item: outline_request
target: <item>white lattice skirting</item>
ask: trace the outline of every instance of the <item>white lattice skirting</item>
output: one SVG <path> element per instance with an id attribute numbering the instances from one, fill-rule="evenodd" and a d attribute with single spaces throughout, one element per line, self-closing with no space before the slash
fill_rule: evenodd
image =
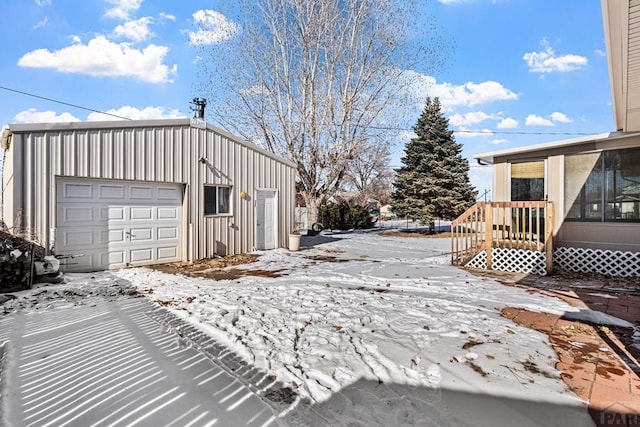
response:
<path id="1" fill-rule="evenodd" d="M 640 252 L 618 251 L 595 249 L 561 247 L 554 250 L 554 263 L 565 271 L 580 272 L 593 272 L 616 277 L 633 277 L 640 276 Z M 495 270 L 529 274 L 546 275 L 546 257 L 544 253 L 535 251 L 519 249 L 495 248 L 493 252 L 492 269 Z M 487 269 L 486 253 L 484 249 L 465 265 L 479 269 Z"/>
<path id="2" fill-rule="evenodd" d="M 620 251 L 565 247 L 559 247 L 554 252 L 554 262 L 564 270 L 576 272 L 594 272 L 609 276 L 628 277 L 640 276 L 640 252 Z"/>
<path id="3" fill-rule="evenodd" d="M 494 248 L 492 252 L 492 269 L 495 270 L 529 274 L 546 275 L 546 257 L 545 253 L 531 250 L 500 248 Z M 479 253 L 470 261 L 466 265 L 474 268 L 483 269 L 487 269 L 486 254 L 484 250 Z"/>

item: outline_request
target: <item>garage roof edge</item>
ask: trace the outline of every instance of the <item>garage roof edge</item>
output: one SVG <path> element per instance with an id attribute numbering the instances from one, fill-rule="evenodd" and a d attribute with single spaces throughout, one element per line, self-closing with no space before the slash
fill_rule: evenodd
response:
<path id="1" fill-rule="evenodd" d="M 98 129 L 119 129 L 153 127 L 166 127 L 191 126 L 191 119 L 187 118 L 172 118 L 170 119 L 137 120 L 84 121 L 72 122 L 32 123 L 17 123 L 9 125 L 9 129 L 14 133 L 85 130 Z M 269 151 L 252 142 L 239 137 L 228 132 L 209 123 L 206 123 L 206 130 L 216 133 L 259 152 L 273 159 L 295 168 L 296 166 L 293 162 L 287 159 Z"/>

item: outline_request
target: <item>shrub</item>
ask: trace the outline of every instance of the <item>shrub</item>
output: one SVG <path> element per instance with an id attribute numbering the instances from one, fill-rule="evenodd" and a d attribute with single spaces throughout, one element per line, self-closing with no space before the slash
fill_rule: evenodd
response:
<path id="1" fill-rule="evenodd" d="M 346 202 L 334 203 L 330 202 L 320 206 L 319 217 L 319 221 L 323 224 L 325 229 L 335 229 L 339 230 L 350 229 L 365 229 L 372 228 L 374 222 L 366 207 L 354 204 L 350 204 Z"/>

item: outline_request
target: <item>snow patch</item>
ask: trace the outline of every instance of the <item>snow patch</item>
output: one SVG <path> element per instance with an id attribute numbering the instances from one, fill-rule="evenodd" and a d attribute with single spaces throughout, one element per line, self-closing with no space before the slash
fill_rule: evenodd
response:
<path id="1" fill-rule="evenodd" d="M 564 313 L 563 318 L 567 320 L 575 320 L 605 326 L 613 326 L 627 328 L 633 328 L 634 324 L 606 313 L 587 309 L 581 309 L 577 311 L 568 311 Z"/>

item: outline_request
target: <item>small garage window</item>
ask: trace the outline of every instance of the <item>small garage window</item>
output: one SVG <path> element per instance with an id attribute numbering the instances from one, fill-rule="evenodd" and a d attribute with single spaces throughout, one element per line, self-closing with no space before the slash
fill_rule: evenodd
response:
<path id="1" fill-rule="evenodd" d="M 204 186 L 204 215 L 215 215 L 230 214 L 230 193 L 231 187 L 225 186 Z"/>

